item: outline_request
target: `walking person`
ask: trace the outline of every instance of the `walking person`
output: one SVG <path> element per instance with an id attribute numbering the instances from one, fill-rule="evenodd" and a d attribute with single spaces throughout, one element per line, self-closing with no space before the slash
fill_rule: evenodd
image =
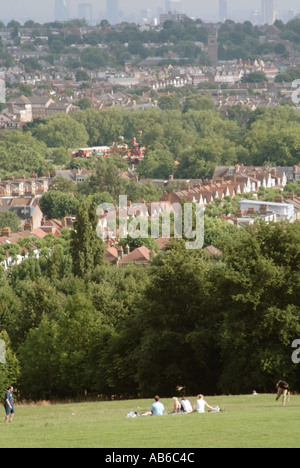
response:
<path id="1" fill-rule="evenodd" d="M 290 393 L 289 384 L 286 382 L 281 380 L 276 384 L 277 394 L 276 401 L 278 401 L 282 395 L 282 405 L 285 406 L 286 401 L 289 402 L 290 398 Z"/>
<path id="2" fill-rule="evenodd" d="M 14 390 L 13 386 L 9 386 L 5 394 L 4 404 L 5 412 L 5 423 L 14 421 L 13 420 L 13 419 L 15 412 L 13 400 L 13 390 Z"/>

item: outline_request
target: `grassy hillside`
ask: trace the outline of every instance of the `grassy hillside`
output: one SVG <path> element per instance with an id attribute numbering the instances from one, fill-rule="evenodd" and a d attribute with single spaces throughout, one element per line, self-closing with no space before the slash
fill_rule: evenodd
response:
<path id="1" fill-rule="evenodd" d="M 148 410 L 152 402 L 148 400 L 86 403 L 43 406 L 27 406 L 17 407 L 14 423 L 4 425 L 4 411 L 0 426 L 0 448 L 137 448 L 195 448 L 248 447 L 300 447 L 300 396 L 292 397 L 290 403 L 283 409 L 280 403 L 275 403 L 275 395 L 250 396 L 208 397 L 207 402 L 213 405 L 217 404 L 225 411 L 221 413 L 209 414 L 171 415 L 167 416 L 126 419 L 126 414 L 130 411 L 139 411 Z M 172 399 L 164 401 L 167 413 L 172 410 Z M 190 399 L 194 404 L 195 398 Z"/>

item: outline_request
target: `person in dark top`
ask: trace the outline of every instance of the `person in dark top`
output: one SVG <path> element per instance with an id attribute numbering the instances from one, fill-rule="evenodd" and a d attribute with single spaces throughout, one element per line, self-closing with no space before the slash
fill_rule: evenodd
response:
<path id="1" fill-rule="evenodd" d="M 5 423 L 14 421 L 13 420 L 13 417 L 15 413 L 14 405 L 13 400 L 13 388 L 11 385 L 7 390 L 5 394 L 4 402 L 5 414 Z"/>
<path id="2" fill-rule="evenodd" d="M 281 380 L 276 384 L 277 394 L 276 401 L 278 401 L 282 395 L 282 405 L 285 406 L 286 400 L 289 402 L 290 397 L 290 393 L 289 384 L 286 382 Z M 288 401 L 287 398 L 287 396 L 288 397 Z"/>

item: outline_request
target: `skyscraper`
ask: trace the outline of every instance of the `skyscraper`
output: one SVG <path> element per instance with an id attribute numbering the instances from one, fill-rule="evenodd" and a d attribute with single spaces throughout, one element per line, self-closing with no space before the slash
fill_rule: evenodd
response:
<path id="1" fill-rule="evenodd" d="M 179 13 L 181 10 L 181 0 L 166 0 L 165 3 L 165 13 L 170 13 L 168 12 L 175 13 Z"/>
<path id="2" fill-rule="evenodd" d="M 69 20 L 69 13 L 68 9 L 67 0 L 55 0 L 55 21 L 65 21 Z"/>
<path id="3" fill-rule="evenodd" d="M 265 24 L 270 24 L 270 25 L 274 23 L 275 19 L 274 0 L 262 0 L 262 23 Z"/>
<path id="4" fill-rule="evenodd" d="M 78 15 L 79 19 L 85 19 L 88 24 L 91 25 L 93 24 L 93 19 L 92 4 L 88 3 L 80 3 L 78 6 Z"/>
<path id="5" fill-rule="evenodd" d="M 228 19 L 228 13 L 227 4 L 227 0 L 219 0 L 219 21 L 223 23 L 224 22 Z"/>
<path id="6" fill-rule="evenodd" d="M 115 25 L 119 23 L 119 4 L 118 0 L 107 0 L 107 19 L 111 25 Z"/>

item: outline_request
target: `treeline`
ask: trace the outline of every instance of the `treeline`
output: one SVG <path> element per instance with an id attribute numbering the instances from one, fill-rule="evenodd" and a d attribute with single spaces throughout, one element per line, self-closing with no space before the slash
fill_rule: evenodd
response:
<path id="1" fill-rule="evenodd" d="M 100 25 L 91 32 L 82 36 L 74 33 L 71 22 L 66 22 L 65 27 L 71 31 L 67 35 L 65 30 L 60 32 L 64 27 L 63 21 L 42 25 L 31 22 L 26 22 L 25 27 L 31 28 L 34 42 L 28 45 L 22 46 L 18 33 L 22 27 L 20 23 L 13 21 L 8 24 L 12 31 L 11 37 L 13 45 L 18 46 L 25 50 L 35 51 L 40 44 L 45 46 L 45 42 L 40 37 L 47 37 L 48 55 L 44 56 L 45 61 L 53 65 L 56 58 L 62 54 L 68 56 L 65 65 L 70 69 L 79 69 L 83 67 L 90 70 L 111 66 L 124 66 L 126 61 L 138 62 L 149 57 L 165 57 L 170 51 L 185 63 L 196 63 L 209 64 L 208 55 L 204 54 L 197 43 L 207 43 L 208 31 L 200 20 L 194 21 L 187 18 L 181 23 L 175 23 L 168 20 L 161 29 L 152 29 L 148 31 L 141 31 L 138 25 L 125 23 L 117 27 L 111 27 L 107 21 L 102 21 Z M 23 59 L 22 62 L 27 72 L 43 69 L 41 63 L 35 59 Z M 0 58 L 8 67 L 14 63 L 13 57 L 6 52 L 0 39 Z M 79 46 L 84 44 L 92 47 L 81 51 Z M 76 26 L 85 26 L 83 22 L 78 21 Z M 102 44 L 102 50 L 98 47 Z M 52 28 L 56 29 L 54 34 Z"/>
<path id="2" fill-rule="evenodd" d="M 296 109 L 288 105 L 280 105 L 273 109 L 260 109 L 252 111 L 240 105 L 229 109 L 227 118 L 223 118 L 215 107 L 211 97 L 191 93 L 181 99 L 177 95 L 163 96 L 160 101 L 161 108 L 130 112 L 122 109 L 79 111 L 72 115 L 60 115 L 47 119 L 38 119 L 24 127 L 24 131 L 2 133 L 0 141 L 0 177 L 23 174 L 29 176 L 33 171 L 41 176 L 46 172 L 52 172 L 56 167 L 73 168 L 80 166 L 88 168 L 95 168 L 95 161 L 72 159 L 70 149 L 89 146 L 113 145 L 122 136 L 122 140 L 132 146 L 132 139 L 142 131 L 141 144 L 146 147 L 145 160 L 137 167 L 140 178 L 157 178 L 166 179 L 172 174 L 176 178 L 211 178 L 215 166 L 242 163 L 246 165 L 258 165 L 291 166 L 299 163 L 300 127 L 300 117 Z M 116 165 L 121 169 L 128 169 L 121 157 L 116 157 Z"/>
<path id="3" fill-rule="evenodd" d="M 56 58 L 61 54 L 68 56 L 66 64 L 70 69 L 94 69 L 107 66 L 124 66 L 125 61 L 131 61 L 138 63 L 142 60 L 149 57 L 167 57 L 170 53 L 184 63 L 210 65 L 210 61 L 206 53 L 201 51 L 200 43 L 207 44 L 208 36 L 211 30 L 200 20 L 194 20 L 187 18 L 180 23 L 166 21 L 162 27 L 141 31 L 138 25 L 124 23 L 116 27 L 112 27 L 105 20 L 91 32 L 82 36 L 73 33 L 72 26 L 86 26 L 84 22 L 79 20 L 71 22 L 55 22 L 42 25 L 29 21 L 25 23 L 24 27 L 31 29 L 34 42 L 21 46 L 25 50 L 35 51 L 39 45 L 45 45 L 41 37 L 48 37 L 48 47 L 49 53 L 44 59 L 53 65 Z M 300 35 L 300 19 L 295 19 L 285 24 L 281 21 L 276 21 L 275 25 L 278 29 L 278 40 L 261 42 L 260 38 L 266 35 L 265 30 L 260 27 L 252 25 L 249 21 L 238 23 L 228 20 L 220 26 L 218 33 L 220 60 L 243 59 L 255 59 L 263 55 L 274 54 L 286 57 L 290 54 L 284 42 L 289 40 L 295 49 L 299 49 Z M 16 21 L 11 21 L 8 25 L 12 30 L 11 38 L 13 45 L 20 46 L 19 30 L 23 27 Z M 28 72 L 37 70 L 41 68 L 41 64 L 35 59 L 23 59 L 22 62 Z M 6 53 L 0 40 L 0 59 L 9 67 L 14 63 L 12 56 Z M 89 49 L 80 51 L 79 45 L 90 45 Z M 105 45 L 103 49 L 99 49 L 98 44 Z M 5 26 L 0 22 L 0 28 Z M 52 28 L 56 29 L 55 35 Z M 69 27 L 69 33 L 65 32 Z"/>
<path id="4" fill-rule="evenodd" d="M 16 384 L 20 397 L 35 399 L 74 397 L 86 394 L 123 397 L 152 396 L 155 392 L 167 396 L 175 394 L 177 386 L 184 386 L 188 393 L 250 393 L 254 388 L 258 391 L 273 391 L 275 382 L 280 378 L 286 379 L 294 390 L 299 390 L 299 367 L 292 362 L 292 342 L 300 337 L 300 300 L 299 295 L 300 273 L 300 224 L 279 223 L 267 225 L 262 222 L 243 230 L 233 228 L 229 234 L 218 237 L 218 246 L 223 252 L 223 258 L 214 261 L 204 250 L 187 251 L 184 241 L 174 241 L 165 253 L 157 255 L 148 268 L 132 267 L 121 269 L 103 263 L 103 243 L 96 237 L 94 207 L 86 200 L 78 209 L 78 222 L 74 232 L 64 231 L 61 243 L 53 246 L 52 255 L 43 257 L 39 260 L 32 258 L 13 268 L 8 276 L 2 273 L 0 292 L 0 338 L 6 342 L 7 354 L 6 364 L 1 364 L 0 383 L 1 390 L 9 383 Z M 211 217 L 207 227 L 211 237 L 219 228 L 219 224 Z"/>

